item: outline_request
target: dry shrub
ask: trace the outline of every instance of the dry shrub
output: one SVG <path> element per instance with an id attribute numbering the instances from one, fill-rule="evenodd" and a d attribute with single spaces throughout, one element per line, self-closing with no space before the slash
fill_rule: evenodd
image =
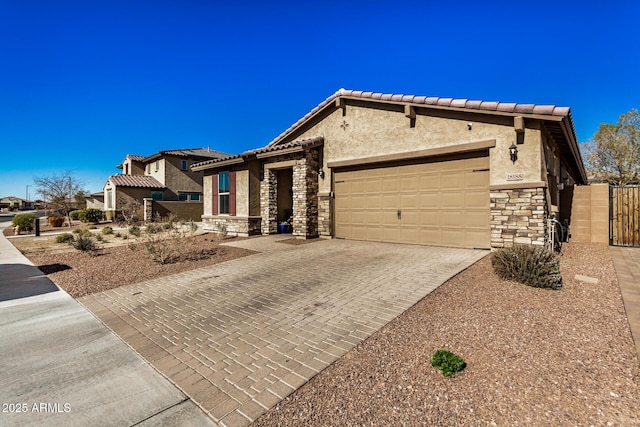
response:
<path id="1" fill-rule="evenodd" d="M 497 275 L 504 280 L 513 280 L 534 287 L 553 289 L 558 289 L 562 287 L 562 279 L 560 268 L 559 256 L 542 246 L 524 245 L 515 245 L 512 247 L 499 249 L 493 253 L 492 262 L 493 267 Z"/>

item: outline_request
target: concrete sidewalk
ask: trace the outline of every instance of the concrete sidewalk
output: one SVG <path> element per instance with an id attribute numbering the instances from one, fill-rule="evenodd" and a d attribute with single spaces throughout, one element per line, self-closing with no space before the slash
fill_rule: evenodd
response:
<path id="1" fill-rule="evenodd" d="M 46 277 L 0 233 L 0 353 L 2 372 L 0 378 L 0 425 L 129 426 L 137 425 L 198 426 L 216 425 L 213 421 L 186 396 L 153 368 L 83 307 Z"/>

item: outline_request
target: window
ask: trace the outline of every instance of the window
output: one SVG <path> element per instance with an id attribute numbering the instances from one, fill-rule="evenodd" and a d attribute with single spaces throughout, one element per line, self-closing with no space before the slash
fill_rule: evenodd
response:
<path id="1" fill-rule="evenodd" d="M 105 195 L 106 209 L 112 209 L 113 203 L 112 195 L 112 191 L 111 189 L 107 189 Z"/>
<path id="2" fill-rule="evenodd" d="M 184 159 L 183 158 L 182 163 L 181 169 L 184 171 L 186 171 L 188 168 L 187 161 L 188 160 Z"/>
<path id="3" fill-rule="evenodd" d="M 188 192 L 179 192 L 178 194 L 179 198 L 179 201 L 199 201 L 200 199 L 200 193 Z"/>
<path id="4" fill-rule="evenodd" d="M 159 160 L 156 160 L 155 165 L 155 171 L 157 172 L 159 169 Z"/>
<path id="5" fill-rule="evenodd" d="M 219 214 L 229 214 L 229 198 L 230 196 L 229 191 L 230 187 L 229 182 L 229 172 L 223 172 L 218 175 L 218 189 L 219 205 L 218 203 L 219 210 Z"/>
<path id="6" fill-rule="evenodd" d="M 155 201 L 162 201 L 163 199 L 163 192 L 161 191 L 153 191 L 152 194 L 152 199 Z"/>

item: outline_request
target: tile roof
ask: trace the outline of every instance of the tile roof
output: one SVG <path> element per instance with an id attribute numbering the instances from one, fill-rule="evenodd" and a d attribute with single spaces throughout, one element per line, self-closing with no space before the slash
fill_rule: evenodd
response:
<path id="1" fill-rule="evenodd" d="M 275 145 L 287 136 L 300 125 L 340 97 L 359 98 L 385 102 L 412 104 L 420 106 L 432 106 L 440 108 L 456 108 L 488 112 L 492 111 L 511 114 L 527 114 L 557 116 L 570 116 L 570 107 L 560 107 L 553 105 L 545 105 L 492 102 L 477 100 L 422 96 L 399 94 L 388 94 L 377 92 L 373 92 L 339 89 L 269 143 L 268 146 Z"/>
<path id="2" fill-rule="evenodd" d="M 156 179 L 154 177 L 141 175 L 134 175 L 117 174 L 108 178 L 115 186 L 129 187 L 152 188 L 167 188 Z"/>
<path id="3" fill-rule="evenodd" d="M 203 159 L 215 159 L 229 156 L 229 154 L 207 148 L 189 148 L 185 149 L 163 150 L 142 159 L 143 162 L 147 162 L 162 156 L 165 155 L 170 155 L 182 157 L 195 157 Z"/>
<path id="4" fill-rule="evenodd" d="M 316 146 L 321 144 L 325 141 L 323 137 L 316 137 L 302 140 L 298 140 L 279 145 L 269 146 L 257 149 L 249 150 L 239 154 L 205 161 L 194 164 L 192 167 L 198 167 L 235 159 L 246 159 L 257 155 L 285 150 L 298 147 L 305 148 Z"/>

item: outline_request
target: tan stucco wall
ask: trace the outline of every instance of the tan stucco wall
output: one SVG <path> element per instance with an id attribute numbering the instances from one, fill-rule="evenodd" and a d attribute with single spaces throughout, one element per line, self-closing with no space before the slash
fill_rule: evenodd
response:
<path id="1" fill-rule="evenodd" d="M 211 170 L 208 170 L 203 179 L 203 213 L 205 215 L 212 215 L 212 208 L 213 210 L 212 201 L 212 184 L 213 178 Z"/>
<path id="2" fill-rule="evenodd" d="M 593 184 L 586 186 L 576 186 L 574 190 L 573 204 L 571 215 L 571 235 L 573 241 L 580 242 L 609 243 L 609 188 L 608 184 Z"/>
<path id="3" fill-rule="evenodd" d="M 195 192 L 202 193 L 203 172 L 194 172 L 189 169 L 190 163 L 188 159 L 187 170 L 182 170 L 181 167 L 183 158 L 168 156 L 162 161 L 164 169 L 165 177 L 164 183 L 170 191 L 174 200 L 178 198 L 178 192 Z"/>
<path id="4" fill-rule="evenodd" d="M 156 161 L 150 162 L 147 167 L 148 171 L 147 175 L 153 177 L 166 186 L 165 177 L 165 159 L 157 159 L 158 168 L 156 171 Z"/>
<path id="5" fill-rule="evenodd" d="M 249 172 L 246 170 L 241 170 L 236 172 L 236 216 L 249 216 Z"/>
<path id="6" fill-rule="evenodd" d="M 522 173 L 523 179 L 518 184 L 530 182 L 538 183 L 542 180 L 540 165 L 541 124 L 536 120 L 525 120 L 526 127 L 523 144 L 518 145 L 518 159 L 513 165 L 509 156 L 509 146 L 516 141 L 516 133 L 513 126 L 513 117 L 505 116 L 490 116 L 474 113 L 466 113 L 439 111 L 437 115 L 424 110 L 419 111 L 415 120 L 415 127 L 410 127 L 410 120 L 404 114 L 403 110 L 392 111 L 361 106 L 347 105 L 345 117 L 340 108 L 303 133 L 295 135 L 296 140 L 321 136 L 325 138 L 323 167 L 327 170 L 327 163 L 448 146 L 495 139 L 497 145 L 490 150 L 491 185 L 505 185 L 513 183 L 505 178 L 507 173 Z M 319 179 L 320 192 L 330 191 L 330 179 Z M 472 130 L 468 129 L 468 123 L 472 123 Z"/>

